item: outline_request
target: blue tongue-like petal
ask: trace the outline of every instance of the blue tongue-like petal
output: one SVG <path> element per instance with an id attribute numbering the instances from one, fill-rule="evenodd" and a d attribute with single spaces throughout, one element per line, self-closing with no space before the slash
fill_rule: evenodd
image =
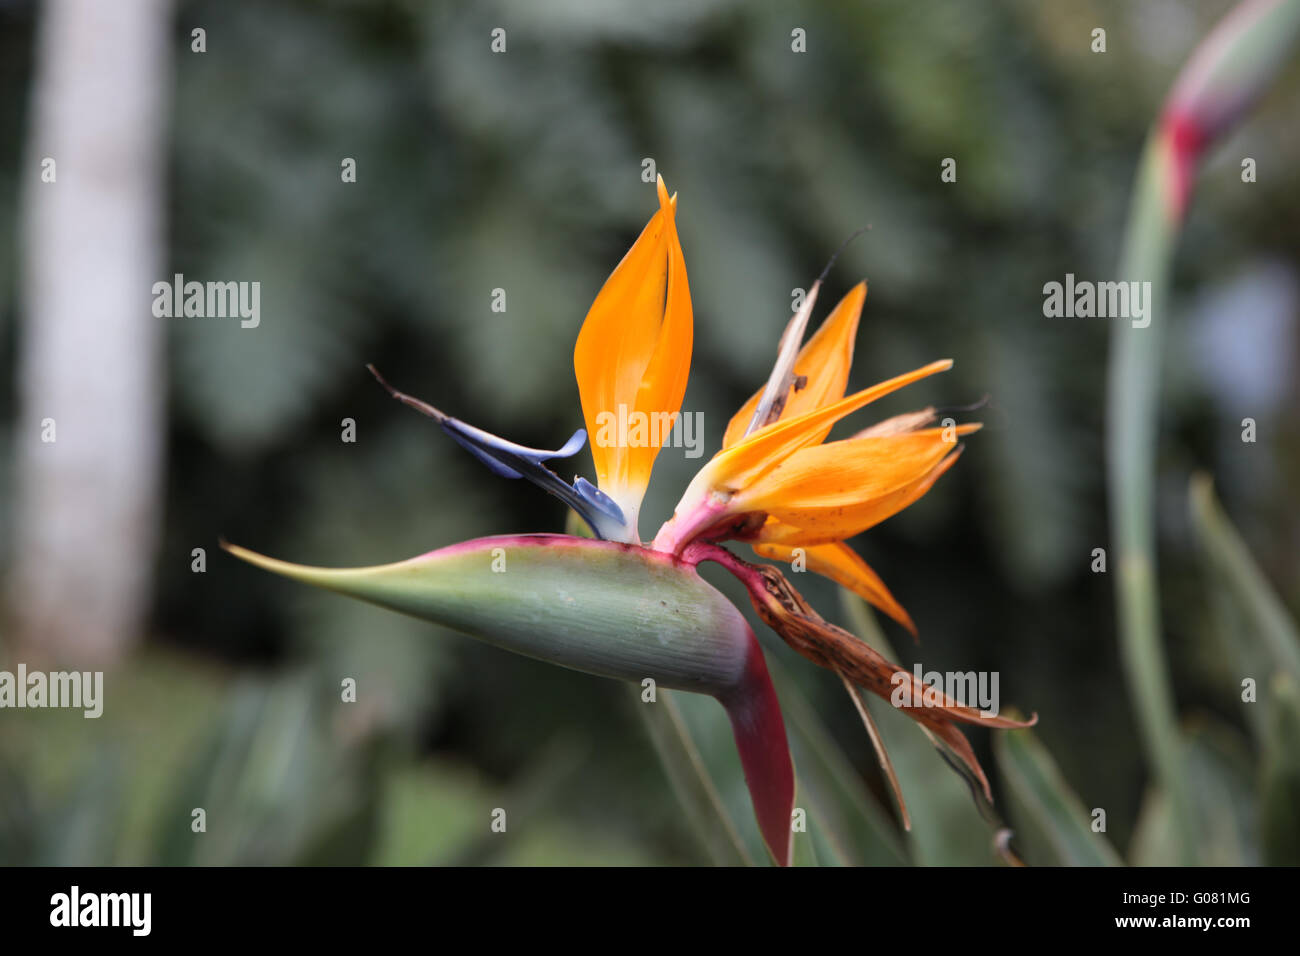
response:
<path id="1" fill-rule="evenodd" d="M 586 442 L 586 431 L 580 428 L 573 435 L 559 450 L 553 451 L 531 448 L 510 442 L 449 416 L 444 416 L 439 422 L 444 431 L 497 475 L 511 479 L 523 477 L 522 473 L 507 463 L 522 460 L 537 464 L 555 458 L 568 458 L 579 452 Z"/>
<path id="2" fill-rule="evenodd" d="M 477 445 L 466 437 L 453 425 L 443 422 L 441 424 L 443 429 L 451 438 L 468 451 L 496 475 L 510 479 L 516 479 L 522 477 L 521 473 L 486 453 Z"/>
<path id="3" fill-rule="evenodd" d="M 566 458 L 571 457 L 581 450 L 585 445 L 587 438 L 586 429 L 578 428 L 571 437 L 558 451 L 551 453 L 549 457 L 558 458 Z"/>
<path id="4" fill-rule="evenodd" d="M 608 537 L 601 531 L 623 526 L 623 515 L 616 502 L 582 477 L 576 479 L 576 487 L 569 485 L 542 463 L 550 459 L 571 457 L 583 448 L 587 437 L 584 429 L 578 429 L 560 449 L 554 451 L 523 446 L 506 440 L 448 415 L 426 403 L 393 389 L 372 366 L 367 366 L 376 379 L 398 400 L 436 420 L 446 433 L 498 476 L 514 479 L 525 478 L 561 500 L 579 514 L 599 538 Z"/>

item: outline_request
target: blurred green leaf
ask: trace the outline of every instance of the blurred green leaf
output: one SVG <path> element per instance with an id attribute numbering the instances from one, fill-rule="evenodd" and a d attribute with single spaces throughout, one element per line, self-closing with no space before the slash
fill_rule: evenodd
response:
<path id="1" fill-rule="evenodd" d="M 1253 676 L 1260 685 L 1270 669 L 1281 669 L 1300 682 L 1300 634 L 1293 619 L 1257 565 L 1216 499 L 1210 476 L 1198 473 L 1190 482 L 1190 499 L 1192 522 L 1205 559 L 1207 584 L 1221 612 L 1222 640 L 1235 652 L 1241 644 L 1241 654 L 1234 653 L 1234 662 L 1257 668 L 1242 671 L 1242 676 Z M 1245 627 L 1231 627 L 1240 621 Z"/>
<path id="2" fill-rule="evenodd" d="M 452 865 L 465 866 L 510 862 L 520 849 L 519 837 L 531 838 L 548 829 L 550 817 L 562 793 L 565 782 L 578 775 L 588 754 L 577 738 L 561 733 L 548 739 L 545 744 L 528 762 L 496 798 L 505 816 L 506 830 L 499 832 L 488 825 L 493 822 L 490 816 L 475 828 L 476 836 L 445 862 Z M 568 846 L 548 863 L 575 862 L 580 855 L 576 846 Z M 600 857 L 594 846 L 600 842 L 600 835 L 592 833 L 592 857 Z M 509 833 L 510 839 L 501 840 L 502 833 Z"/>
<path id="3" fill-rule="evenodd" d="M 743 775 L 737 758 L 732 766 L 722 767 L 706 759 L 698 739 L 703 734 L 714 741 L 723 734 L 728 745 L 733 739 L 723 709 L 714 702 L 701 697 L 660 689 L 656 703 L 642 703 L 639 696 L 630 699 L 654 746 L 675 793 L 685 812 L 697 838 L 714 862 L 720 865 L 754 865 L 755 859 L 767 859 L 760 842 L 756 845 L 761 855 L 754 854 L 755 844 L 742 840 L 734 809 L 725 802 L 715 777 L 720 773 L 729 773 L 733 778 L 729 791 L 736 791 L 734 776 L 741 775 L 740 786 L 744 790 Z M 690 708 L 689 715 L 683 712 L 684 706 Z M 709 750 L 719 751 L 715 743 Z M 708 706 L 689 707 L 692 703 Z M 756 823 L 751 826 L 757 836 Z"/>
<path id="4" fill-rule="evenodd" d="M 14 766 L 7 754 L 0 750 L 0 866 L 12 866 L 33 865 L 42 861 L 36 856 L 36 834 L 39 816 L 27 782 L 18 767 Z"/>
<path id="5" fill-rule="evenodd" d="M 396 769 L 383 782 L 378 832 L 368 862 L 375 865 L 404 866 L 437 864 L 453 858 L 491 823 L 491 811 L 498 804 L 490 787 L 467 768 L 461 768 L 447 762 L 437 761 Z"/>
<path id="6" fill-rule="evenodd" d="M 814 834 L 811 823 L 804 829 L 795 831 L 793 835 L 792 851 L 792 865 L 802 867 L 814 867 L 822 865 L 817 848 L 817 839 Z M 797 813 L 801 806 L 800 800 L 801 796 L 800 792 L 796 788 L 795 804 Z"/>
<path id="7" fill-rule="evenodd" d="M 981 813 L 980 800 L 962 775 L 953 771 L 916 723 L 875 695 L 864 695 L 878 726 L 886 749 L 890 754 L 912 822 L 908 838 L 911 858 L 919 865 L 940 866 L 967 865 L 991 865 L 997 861 L 994 849 L 994 826 Z M 850 622 L 850 630 L 892 661 L 898 660 L 869 607 L 857 595 L 841 590 L 841 603 Z"/>
<path id="8" fill-rule="evenodd" d="M 119 753 L 109 752 L 97 753 L 90 759 L 73 787 L 40 816 L 38 857 L 44 865 L 65 866 L 85 865 L 87 861 L 112 861 L 116 859 L 120 830 L 118 823 L 127 794 L 123 791 L 126 780 Z"/>
<path id="9" fill-rule="evenodd" d="M 1300 749 L 1296 746 L 1300 738 L 1300 690 L 1295 679 L 1286 673 L 1278 673 L 1271 682 L 1266 703 L 1268 722 L 1263 741 L 1259 788 L 1260 812 L 1260 841 L 1264 863 L 1274 866 L 1300 866 Z"/>
<path id="10" fill-rule="evenodd" d="M 1222 724 L 1203 719 L 1190 723 L 1184 732 L 1184 744 L 1188 759 L 1188 791 L 1193 795 L 1198 858 L 1206 865 L 1223 866 L 1255 865 L 1259 863 L 1258 824 L 1255 797 L 1255 778 L 1250 751 L 1243 736 Z M 1183 854 L 1182 835 L 1171 814 L 1170 802 L 1155 786 L 1144 797 L 1129 856 L 1131 864 L 1138 866 L 1178 866 Z"/>
<path id="11" fill-rule="evenodd" d="M 14 812 L 30 829 L 16 844 L 36 854 L 32 863 L 50 863 L 56 858 L 82 865 L 138 865 L 153 862 L 155 837 L 167 813 L 166 805 L 175 786 L 176 768 L 191 756 L 195 740 L 218 711 L 225 676 L 222 671 L 165 653 L 138 654 L 129 667 L 105 674 L 103 715 L 89 720 L 78 710 L 8 712 L 0 724 L 0 822 Z M 22 781 L 21 789 L 4 785 L 6 770 Z"/>
<path id="12" fill-rule="evenodd" d="M 1104 833 L 1093 832 L 1091 815 L 1065 781 L 1051 756 L 1031 730 L 999 731 L 992 736 L 996 762 L 1010 799 L 1012 820 L 1016 825 L 1016 836 L 1026 862 L 1032 865 L 1110 866 L 1123 865 L 1121 860 Z"/>
<path id="13" fill-rule="evenodd" d="M 856 769 L 826 727 L 820 715 L 787 672 L 774 658 L 767 663 L 780 699 L 793 754 L 799 789 L 797 806 L 806 810 L 811 841 L 818 846 L 817 857 L 824 864 L 872 866 L 902 865 L 909 862 L 894 819 L 867 790 Z M 803 840 L 796 834 L 796 849 Z"/>
<path id="14" fill-rule="evenodd" d="M 223 715 L 196 756 L 158 822 L 158 861 L 165 865 L 255 865 L 293 862 L 340 821 L 363 804 L 363 780 L 357 758 L 335 735 L 346 734 L 342 712 L 332 714 L 317 703 L 317 688 L 307 675 L 293 675 L 267 682 L 244 680 L 232 690 Z M 192 827 L 195 809 L 203 809 L 206 830 L 197 833 Z"/>

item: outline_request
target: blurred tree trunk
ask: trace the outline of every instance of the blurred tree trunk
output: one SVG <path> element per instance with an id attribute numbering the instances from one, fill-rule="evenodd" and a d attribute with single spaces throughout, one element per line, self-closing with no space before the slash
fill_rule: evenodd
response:
<path id="1" fill-rule="evenodd" d="M 41 11 L 23 187 L 21 328 L 18 358 L 19 417 L 16 433 L 15 545 L 8 597 L 20 654 L 77 664 L 112 663 L 140 633 L 150 596 L 161 506 L 165 384 L 162 366 L 163 322 L 151 316 L 151 284 L 163 278 L 162 207 L 166 179 L 163 130 L 170 76 L 170 0 L 46 0 Z"/>

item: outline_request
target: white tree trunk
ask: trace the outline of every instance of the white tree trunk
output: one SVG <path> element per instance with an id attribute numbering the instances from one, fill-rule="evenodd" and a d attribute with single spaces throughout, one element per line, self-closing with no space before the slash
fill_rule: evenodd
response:
<path id="1" fill-rule="evenodd" d="M 170 0 L 45 0 L 39 28 L 29 136 L 23 172 L 22 296 L 18 372 L 20 409 L 16 432 L 15 543 L 8 598 L 19 646 L 27 655 L 78 664 L 113 662 L 140 634 L 151 592 L 161 504 L 165 393 L 162 356 L 165 328 L 151 313 L 151 284 L 164 277 L 161 223 L 166 180 L 164 124 L 170 86 Z M 54 160 L 55 182 L 42 182 L 46 159 Z"/>

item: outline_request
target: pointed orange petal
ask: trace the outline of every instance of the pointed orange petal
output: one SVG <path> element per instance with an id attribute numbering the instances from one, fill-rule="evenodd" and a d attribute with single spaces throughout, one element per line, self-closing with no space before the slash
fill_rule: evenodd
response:
<path id="1" fill-rule="evenodd" d="M 873 569 L 848 545 L 842 541 L 801 548 L 807 569 L 828 578 L 843 587 L 855 593 L 899 623 L 915 636 L 916 628 L 908 613 L 897 601 Z M 757 542 L 752 545 L 755 552 L 770 559 L 791 563 L 797 558 L 795 546 Z"/>
<path id="2" fill-rule="evenodd" d="M 689 369 L 693 323 L 686 269 L 675 224 L 676 197 L 670 197 L 661 178 L 657 185 L 660 208 L 601 289 L 587 315 L 575 346 L 574 364 L 599 487 L 615 500 L 635 527 L 635 517 L 663 437 L 656 426 L 670 423 L 682 404 Z M 640 433 L 634 433 L 638 413 L 648 416 Z"/>
<path id="3" fill-rule="evenodd" d="M 893 436 L 847 439 L 797 450 L 780 465 L 736 495 L 737 502 L 743 502 L 747 510 L 777 511 L 803 509 L 840 509 L 855 506 L 911 485 L 929 473 L 940 460 L 954 449 L 954 438 L 978 430 L 979 424 L 921 430 Z"/>
<path id="4" fill-rule="evenodd" d="M 670 213 L 668 220 L 670 239 L 668 246 L 668 270 L 663 319 L 657 344 L 640 382 L 634 405 L 636 411 L 647 416 L 653 421 L 659 416 L 670 415 L 675 418 L 681 406 L 687 385 L 693 345 L 693 312 L 685 263 L 675 227 L 675 217 Z M 659 447 L 657 443 L 649 447 L 630 450 L 628 473 L 629 485 L 645 490 Z M 666 441 L 671 425 L 671 420 L 658 437 Z"/>
<path id="5" fill-rule="evenodd" d="M 782 417 L 793 418 L 842 399 L 849 375 L 857 329 L 867 289 L 866 283 L 862 281 L 847 293 L 811 339 L 801 349 L 795 362 L 793 375 L 806 378 L 804 387 L 790 390 Z M 764 390 L 760 387 L 731 419 L 724 436 L 722 447 L 727 448 L 737 443 L 744 437 Z"/>
<path id="6" fill-rule="evenodd" d="M 758 541 L 808 547 L 853 537 L 873 527 L 919 500 L 956 461 L 962 451 L 960 446 L 913 482 L 881 496 L 865 498 L 860 502 L 849 506 L 823 508 L 811 507 L 783 507 L 769 513 L 769 519 L 756 536 Z"/>
<path id="7" fill-rule="evenodd" d="M 952 360 L 941 360 L 858 392 L 839 401 L 802 415 L 780 421 L 757 432 L 733 447 L 722 451 L 696 477 L 707 481 L 716 489 L 734 492 L 750 484 L 755 479 L 780 464 L 795 451 L 822 440 L 831 426 L 846 415 L 913 382 L 951 368 Z"/>

